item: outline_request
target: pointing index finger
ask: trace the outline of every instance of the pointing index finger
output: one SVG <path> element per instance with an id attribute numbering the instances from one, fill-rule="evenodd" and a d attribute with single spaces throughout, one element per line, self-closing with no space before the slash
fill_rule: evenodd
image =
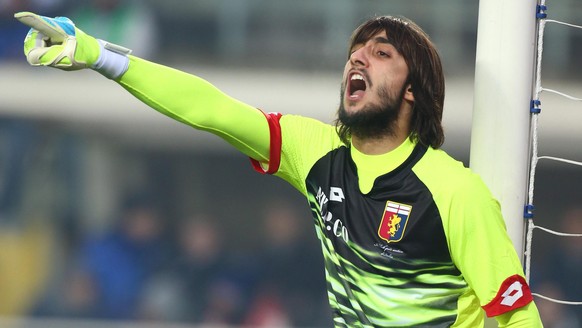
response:
<path id="1" fill-rule="evenodd" d="M 57 43 L 62 43 L 69 34 L 74 35 L 74 25 L 68 24 L 70 26 L 66 26 L 56 19 L 54 19 L 42 16 L 29 12 L 19 12 L 14 15 L 14 17 L 24 24 L 38 31 L 44 35 L 50 38 L 52 42 Z M 67 32 L 64 28 L 68 29 Z"/>

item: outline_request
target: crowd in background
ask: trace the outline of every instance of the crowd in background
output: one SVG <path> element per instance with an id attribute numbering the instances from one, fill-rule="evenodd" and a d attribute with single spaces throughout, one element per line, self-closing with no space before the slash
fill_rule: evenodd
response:
<path id="1" fill-rule="evenodd" d="M 28 28 L 13 18 L 14 13 L 21 11 L 30 11 L 51 17 L 58 16 L 66 16 L 75 17 L 75 23 L 93 34 L 111 42 L 125 45 L 145 58 L 151 58 L 159 48 L 158 31 L 158 24 L 155 20 L 155 16 L 151 8 L 141 1 L 107 0 L 72 1 L 64 0 L 0 0 L 0 55 L 0 59 L 22 59 L 22 52 L 23 36 L 27 34 Z"/>
<path id="2" fill-rule="evenodd" d="M 299 220 L 308 219 L 298 217 L 296 211 L 283 202 L 276 203 L 264 213 L 263 225 L 257 235 L 264 239 L 261 248 L 247 253 L 237 251 L 236 245 L 229 247 L 221 230 L 221 220 L 211 214 L 196 214 L 179 221 L 172 231 L 165 231 L 163 216 L 154 199 L 137 193 L 124 201 L 117 220 L 111 229 L 80 241 L 67 266 L 50 283 L 46 292 L 30 313 L 34 316 L 116 320 L 128 320 L 264 327 L 325 327 L 330 321 L 324 291 L 323 268 L 316 245 L 306 241 L 305 232 L 299 230 Z"/>
<path id="3" fill-rule="evenodd" d="M 331 327 L 331 316 L 326 296 L 323 263 L 306 202 L 298 209 L 295 199 L 285 200 L 286 191 L 269 199 L 263 196 L 277 187 L 269 187 L 254 199 L 245 185 L 229 186 L 230 192 L 241 194 L 249 208 L 237 210 L 237 201 L 226 201 L 220 197 L 231 197 L 228 192 L 214 193 L 206 181 L 202 186 L 209 191 L 200 196 L 190 184 L 182 197 L 195 204 L 189 212 L 168 211 L 168 205 L 175 209 L 174 191 L 163 188 L 168 182 L 175 190 L 184 187 L 162 172 L 185 163 L 160 154 L 146 155 L 161 158 L 168 157 L 161 170 L 145 169 L 147 183 L 119 195 L 111 218 L 105 218 L 104 223 L 84 222 L 86 214 L 82 204 L 96 199 L 83 200 L 88 181 L 80 171 L 88 169 L 83 165 L 91 146 L 82 135 L 63 135 L 63 131 L 16 119 L 0 119 L 0 287 L 4 291 L 0 303 L 0 316 L 18 316 L 115 321 L 156 322 L 262 327 Z M 208 154 L 196 154 L 200 161 L 217 161 L 234 170 L 241 158 L 217 159 Z M 121 175 L 128 175 L 137 168 L 115 162 Z M 231 207 L 227 213 L 239 213 L 240 217 L 225 217 L 222 207 Z M 191 176 L 206 174 L 193 163 Z M 203 204 L 195 198 L 214 197 L 212 204 Z M 122 155 L 145 160 L 122 147 Z M 243 170 L 256 177 L 245 158 Z M 207 180 L 226 185 L 219 177 Z M 185 180 L 181 172 L 175 178 Z"/>
<path id="4" fill-rule="evenodd" d="M 206 208 L 177 217 L 168 213 L 159 195 L 167 191 L 142 189 L 125 193 L 118 199 L 116 215 L 105 229 L 79 229 L 74 215 L 83 211 L 77 207 L 75 167 L 75 149 L 79 146 L 74 137 L 57 135 L 47 139 L 45 129 L 25 120 L 0 118 L 0 289 L 5 297 L 0 303 L 0 315 L 15 315 L 112 320 L 129 320 L 240 325 L 259 327 L 331 327 L 320 251 L 311 224 L 306 205 L 304 210 L 297 209 L 294 202 L 286 202 L 278 198 L 250 204 L 257 216 L 254 247 L 244 248 L 229 239 L 232 221 Z M 72 17 L 81 28 L 109 41 L 131 48 L 142 57 L 155 59 L 166 42 L 161 34 L 160 17 L 141 1 L 105 0 L 78 1 L 56 0 L 0 0 L 0 62 L 23 61 L 22 40 L 28 29 L 12 18 L 13 12 L 31 10 L 50 16 L 65 15 Z M 534 291 L 554 298 L 575 301 L 582 300 L 582 238 L 561 238 L 552 243 L 534 265 L 532 284 Z M 554 328 L 579 327 L 582 323 L 581 307 L 564 306 L 541 299 L 536 300 L 546 327 Z M 57 216 L 66 217 L 57 223 L 39 219 L 35 210 L 27 208 L 24 199 L 34 198 L 36 194 L 49 196 L 46 201 L 32 201 L 44 210 L 54 210 L 52 203 L 70 202 L 66 210 L 56 210 Z M 582 209 L 572 206 L 555 221 L 557 230 L 574 233 L 582 233 Z M 47 176 L 38 166 L 49 162 L 51 172 L 48 187 L 37 186 L 35 181 L 47 182 Z M 188 39 L 188 35 L 163 37 Z M 59 249 L 58 257 L 49 252 Z M 234 41 L 230 50 L 237 52 Z M 473 40 L 474 35 L 461 34 Z"/>
<path id="5" fill-rule="evenodd" d="M 582 298 L 582 257 L 582 238 L 576 237 L 554 237 L 547 243 L 548 247 L 543 258 L 539 258 L 539 263 L 534 262 L 531 286 L 534 292 L 556 300 L 571 302 L 580 302 Z M 546 327 L 557 328 L 578 327 L 582 326 L 582 307 L 573 305 L 568 306 L 539 298 L 536 301 L 542 318 Z M 557 218 L 556 231 L 571 234 L 582 234 L 582 207 L 578 204 L 567 209 L 562 216 Z"/>
<path id="6" fill-rule="evenodd" d="M 446 0 L 438 3 L 419 0 L 386 2 L 342 0 L 296 0 L 293 5 L 283 1 L 255 0 L 202 0 L 192 1 L 168 0 L 163 2 L 146 0 L 0 0 L 0 60 L 21 58 L 22 34 L 28 30 L 13 18 L 13 13 L 22 10 L 34 11 L 49 16 L 70 16 L 83 30 L 110 42 L 122 44 L 143 58 L 160 59 L 167 63 L 199 62 L 235 68 L 240 65 L 307 70 L 335 70 L 343 64 L 347 39 L 354 28 L 366 18 L 376 14 L 390 14 L 410 17 L 426 30 L 439 47 L 447 74 L 473 73 L 477 33 L 478 3 L 458 0 Z M 575 80 L 579 75 L 582 65 L 578 59 L 581 48 L 582 35 L 575 29 L 548 25 L 544 47 L 544 76 Z M 552 17 L 575 24 L 579 22 L 582 2 L 575 0 L 561 0 L 559 5 L 552 8 Z"/>

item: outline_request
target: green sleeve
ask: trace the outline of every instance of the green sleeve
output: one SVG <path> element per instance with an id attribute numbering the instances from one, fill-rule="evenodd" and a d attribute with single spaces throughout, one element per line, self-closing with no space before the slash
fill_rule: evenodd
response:
<path id="1" fill-rule="evenodd" d="M 267 161 L 269 152 L 269 130 L 267 122 L 263 113 L 255 108 L 230 97 L 223 93 L 207 81 L 190 74 L 132 56 L 130 56 L 130 64 L 128 70 L 117 82 L 137 98 L 157 111 L 194 128 L 212 133 L 222 138 L 246 155 L 260 161 Z"/>
<path id="2" fill-rule="evenodd" d="M 534 302 L 528 303 L 528 305 L 495 317 L 498 323 L 498 328 L 541 328 L 543 327 L 538 310 Z"/>
<path id="3" fill-rule="evenodd" d="M 484 307 L 491 302 L 499 291 L 505 279 L 514 275 L 524 276 L 520 260 L 506 231 L 505 221 L 502 216 L 500 206 L 485 185 L 477 175 L 472 174 L 469 178 L 459 182 L 460 188 L 449 208 L 449 216 L 446 225 L 451 253 L 454 260 L 469 284 L 474 290 L 480 301 L 480 305 Z M 535 305 L 533 301 L 524 306 L 500 315 L 496 317 L 500 327 L 541 327 L 541 321 Z"/>
<path id="4" fill-rule="evenodd" d="M 448 214 L 443 221 L 453 260 L 465 277 L 470 286 L 474 289 L 481 302 L 482 307 L 494 298 L 504 279 L 515 274 L 523 275 L 522 268 L 512 243 L 506 231 L 505 222 L 502 216 L 499 203 L 494 199 L 486 187 L 476 175 L 471 174 L 464 179 L 450 182 L 456 183 L 457 187 L 449 204 Z"/>
<path id="5" fill-rule="evenodd" d="M 431 190 L 442 217 L 443 227 L 452 259 L 479 300 L 479 305 L 484 308 L 491 303 L 499 292 L 502 285 L 508 278 L 515 276 L 525 277 L 519 258 L 507 233 L 499 202 L 495 199 L 480 177 L 462 166 L 460 162 L 453 164 L 451 158 L 444 156 L 443 152 L 429 149 L 426 156 L 430 156 L 432 160 L 426 161 L 415 170 L 421 179 Z M 498 321 L 510 327 L 523 319 L 536 323 L 540 321 L 535 307 L 532 302 L 522 308 L 497 316 Z"/>

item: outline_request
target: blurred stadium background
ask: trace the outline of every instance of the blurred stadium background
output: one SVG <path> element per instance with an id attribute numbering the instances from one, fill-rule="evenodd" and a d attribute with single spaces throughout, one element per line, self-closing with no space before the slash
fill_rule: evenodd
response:
<path id="1" fill-rule="evenodd" d="M 321 257 L 306 201 L 289 186 L 275 178 L 253 173 L 248 160 L 218 138 L 193 130 L 147 108 L 115 84 L 92 72 L 67 73 L 55 70 L 29 67 L 22 53 L 22 41 L 28 29 L 12 18 L 14 12 L 26 10 L 49 16 L 69 16 L 88 34 L 134 49 L 134 54 L 201 76 L 234 97 L 267 111 L 300 114 L 332 122 L 339 99 L 339 88 L 349 34 L 361 21 L 375 14 L 407 15 L 429 33 L 440 50 L 448 80 L 444 122 L 447 138 L 444 149 L 468 165 L 469 152 L 478 3 L 458 0 L 429 1 L 313 0 L 278 1 L 260 0 L 136 1 L 110 0 L 0 0 L 0 319 L 1 327 L 144 327 L 252 326 L 257 327 L 331 327 Z M 536 185 L 537 222 L 553 229 L 582 232 L 582 194 L 579 187 L 582 171 L 565 165 L 541 162 Z M 541 236 L 534 243 L 532 288 L 560 298 L 580 300 L 582 265 L 580 241 Z M 543 77 L 548 86 L 582 97 L 582 32 L 550 25 L 546 31 Z M 581 105 L 549 95 L 544 98 L 544 114 L 540 120 L 540 153 L 582 161 Z M 547 328 L 582 320 L 581 309 L 537 301 Z M 582 23 L 582 3 L 577 0 L 563 0 L 548 12 L 565 21 Z"/>

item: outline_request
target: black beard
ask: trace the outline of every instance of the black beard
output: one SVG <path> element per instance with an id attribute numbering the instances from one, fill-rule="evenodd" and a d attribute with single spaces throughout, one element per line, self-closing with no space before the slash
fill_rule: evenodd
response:
<path id="1" fill-rule="evenodd" d="M 351 135 L 363 139 L 375 139 L 387 136 L 396 136 L 396 127 L 405 90 L 407 90 L 404 85 L 397 98 L 392 98 L 386 88 L 380 88 L 378 94 L 383 101 L 381 104 L 369 104 L 360 110 L 354 113 L 347 113 L 345 109 L 344 102 L 345 86 L 342 86 L 340 104 L 338 111 L 338 118 L 342 125 L 348 128 Z"/>

